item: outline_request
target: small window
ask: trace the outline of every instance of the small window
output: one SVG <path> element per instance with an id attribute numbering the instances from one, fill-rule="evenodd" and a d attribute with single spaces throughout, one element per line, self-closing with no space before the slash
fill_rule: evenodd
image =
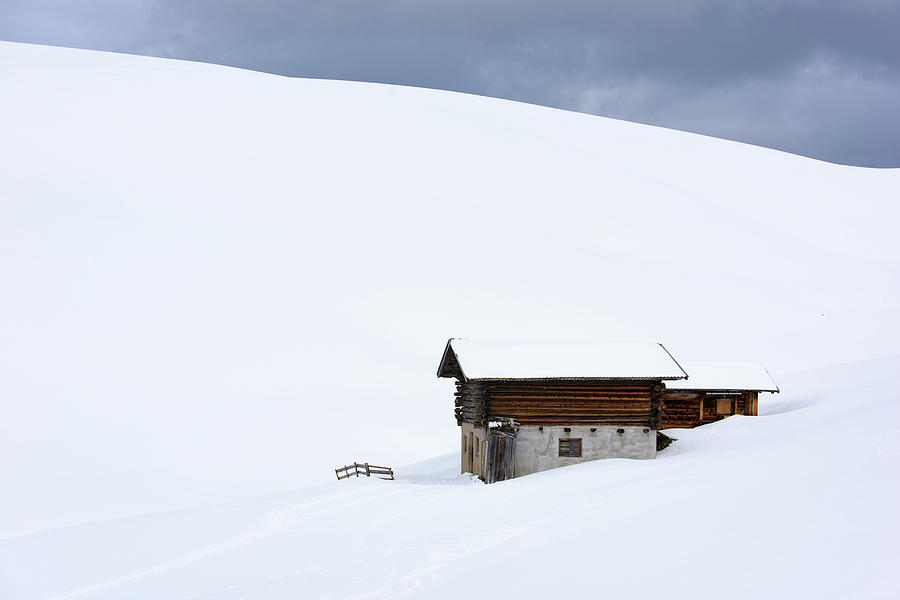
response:
<path id="1" fill-rule="evenodd" d="M 559 441 L 559 457 L 582 457 L 582 438 L 561 438 Z"/>

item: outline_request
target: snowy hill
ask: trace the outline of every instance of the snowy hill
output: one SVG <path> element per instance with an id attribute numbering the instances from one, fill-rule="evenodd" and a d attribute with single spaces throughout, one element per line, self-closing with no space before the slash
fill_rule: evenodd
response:
<path id="1" fill-rule="evenodd" d="M 504 101 L 397 86 L 293 79 L 200 64 L 2 42 L 0 49 L 0 273 L 5 289 L 0 298 L 0 537 L 329 483 L 327 488 L 236 506 L 233 527 L 203 508 L 191 538 L 165 534 L 184 516 L 161 516 L 160 544 L 149 542 L 94 567 L 104 544 L 52 580 L 38 574 L 49 550 L 66 560 L 66 535 L 124 536 L 130 527 L 154 529 L 155 517 L 8 539 L 2 574 L 21 597 L 61 594 L 146 570 L 241 535 L 270 530 L 270 509 L 302 505 L 307 492 L 325 504 L 396 493 L 435 508 L 434 519 L 449 529 L 450 497 L 471 493 L 503 507 L 525 494 L 551 502 L 562 484 L 585 496 L 672 479 L 674 500 L 657 490 L 635 506 L 655 514 L 670 502 L 683 507 L 696 500 L 693 474 L 715 469 L 707 460 L 779 419 L 735 420 L 684 435 L 667 460 L 589 465 L 495 488 L 366 483 L 330 483 L 332 467 L 355 460 L 401 465 L 457 449 L 449 383 L 433 377 L 446 338 L 660 340 L 679 358 L 762 361 L 784 390 L 778 402 L 794 401 L 785 373 L 896 354 L 900 284 L 900 171 L 850 168 L 712 138 Z M 854 407 L 870 400 L 888 412 L 891 386 L 876 372 L 872 397 L 854 393 L 828 428 L 788 412 L 763 436 L 794 455 L 763 479 L 702 482 L 725 500 L 735 484 L 768 511 L 781 496 L 772 485 L 816 464 L 814 484 L 839 488 L 835 509 L 848 509 L 852 493 L 868 511 L 887 501 L 836 483 L 848 479 L 867 490 L 888 484 L 897 444 L 886 438 L 875 462 L 866 459 L 870 432 L 891 426 L 890 414 Z M 673 552 L 688 536 L 713 545 L 723 507 L 716 505 L 706 524 L 664 525 L 630 511 L 615 528 L 606 516 L 590 526 L 593 533 L 636 531 L 631 543 Z M 510 543 L 541 553 L 568 536 L 546 513 L 546 527 Z M 713 552 L 709 569 L 695 556 L 696 573 L 746 583 Z M 851 427 L 851 459 L 839 463 L 829 443 Z M 455 539 L 489 547 L 503 534 L 492 529 L 476 540 L 453 528 Z M 594 513 L 560 508 L 558 525 L 575 526 Z M 418 518 L 399 503 L 392 518 L 401 532 Z M 733 534 L 750 536 L 770 513 L 763 511 Z M 748 468 L 769 451 L 762 448 L 734 459 Z M 335 522 L 310 518 L 302 526 L 325 532 Z M 868 529 L 838 540 L 869 545 Z M 805 491 L 785 509 L 805 513 Z M 711 436 L 717 439 L 695 455 L 687 449 Z M 454 557 L 456 545 L 423 547 Z M 398 497 L 365 505 L 386 511 Z M 754 538 L 749 548 L 762 553 L 767 540 Z M 825 551 L 810 537 L 809 557 Z M 286 561 L 284 546 L 269 547 Z M 779 537 L 766 548 L 786 548 Z"/>

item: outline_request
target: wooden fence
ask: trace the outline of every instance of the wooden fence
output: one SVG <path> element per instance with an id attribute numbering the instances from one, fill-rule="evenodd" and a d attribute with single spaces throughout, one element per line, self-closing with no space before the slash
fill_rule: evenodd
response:
<path id="1" fill-rule="evenodd" d="M 370 476 L 375 475 L 382 479 L 389 480 L 394 480 L 394 475 L 393 470 L 389 467 L 378 466 L 367 463 L 357 463 L 355 462 L 351 465 L 345 466 L 341 468 L 335 469 L 336 475 L 338 480 L 344 479 L 354 476 L 358 477 L 361 475 Z"/>

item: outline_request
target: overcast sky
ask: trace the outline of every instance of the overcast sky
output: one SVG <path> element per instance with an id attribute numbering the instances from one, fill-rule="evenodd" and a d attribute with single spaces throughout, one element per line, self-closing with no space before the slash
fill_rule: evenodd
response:
<path id="1" fill-rule="evenodd" d="M 398 83 L 501 97 L 730 138 L 832 161 L 856 165 L 900 167 L 900 0 L 679 0 L 457 0 L 453 2 L 424 0 L 5 0 L 0 3 L 0 39 L 135 53 L 218 63 L 287 75 Z"/>

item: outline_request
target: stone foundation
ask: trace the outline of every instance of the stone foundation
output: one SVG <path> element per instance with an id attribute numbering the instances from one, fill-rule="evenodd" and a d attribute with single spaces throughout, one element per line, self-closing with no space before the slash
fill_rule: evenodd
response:
<path id="1" fill-rule="evenodd" d="M 515 475 L 517 477 L 554 468 L 598 459 L 611 458 L 656 459 L 656 431 L 646 427 L 624 426 L 570 426 L 568 432 L 564 426 L 521 426 L 517 433 Z M 573 457 L 559 456 L 559 442 L 560 438 L 581 439 L 581 457 Z"/>

